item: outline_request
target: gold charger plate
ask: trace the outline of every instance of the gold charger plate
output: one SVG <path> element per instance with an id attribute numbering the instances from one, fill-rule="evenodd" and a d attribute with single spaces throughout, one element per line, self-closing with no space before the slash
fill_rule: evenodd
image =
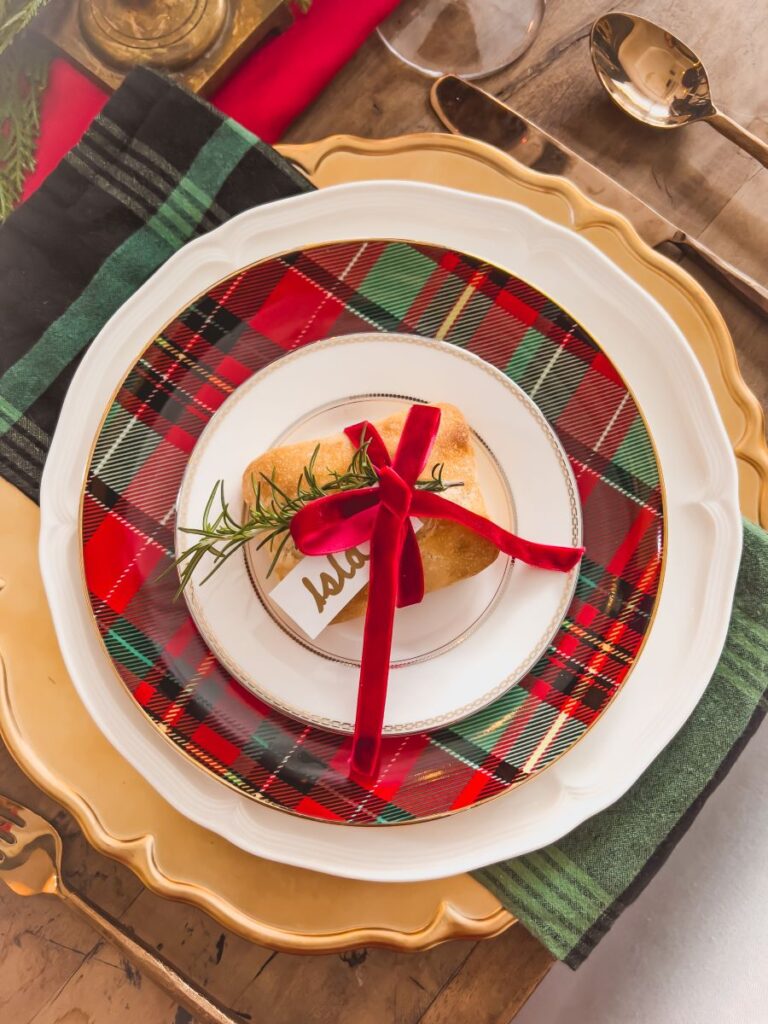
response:
<path id="1" fill-rule="evenodd" d="M 247 938 L 283 951 L 326 952 L 370 944 L 417 951 L 448 939 L 490 937 L 515 922 L 490 893 L 466 875 L 426 883 L 386 885 L 346 881 L 253 858 L 177 814 L 107 743 L 80 703 L 61 661 L 37 566 L 38 508 L 13 487 L 0 481 L 0 512 L 3 522 L 16 524 L 0 536 L 0 730 L 13 756 L 32 779 L 73 814 L 94 846 L 131 867 L 147 887 L 165 896 L 195 904 Z M 722 318 L 709 297 L 684 271 L 646 247 L 623 217 L 596 205 L 566 181 L 538 174 L 480 142 L 441 134 L 422 134 L 375 142 L 337 136 L 310 145 L 281 147 L 320 187 L 352 180 L 387 178 L 421 180 L 516 200 L 587 237 L 653 295 L 678 323 L 705 369 L 739 460 L 742 512 L 768 526 L 768 457 L 760 405 L 741 379 L 732 341 Z"/>

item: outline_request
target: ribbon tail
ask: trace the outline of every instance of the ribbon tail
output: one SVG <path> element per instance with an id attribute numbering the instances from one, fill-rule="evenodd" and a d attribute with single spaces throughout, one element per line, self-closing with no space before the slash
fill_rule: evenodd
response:
<path id="1" fill-rule="evenodd" d="M 417 478 L 424 468 L 438 432 L 441 419 L 441 411 L 439 407 L 427 405 L 414 405 L 409 409 L 391 467 L 410 485 L 414 484 Z"/>
<path id="2" fill-rule="evenodd" d="M 424 575 L 420 551 L 416 534 L 411 522 L 408 519 L 405 523 L 405 530 L 399 568 L 399 581 L 397 603 L 397 607 L 401 608 L 420 603 L 424 596 Z"/>
<path id="3" fill-rule="evenodd" d="M 584 552 L 584 547 L 567 547 L 530 541 L 503 529 L 489 520 L 432 492 L 415 490 L 411 506 L 411 514 L 429 518 L 446 519 L 459 523 L 490 542 L 503 552 L 532 566 L 555 571 L 568 572 L 578 563 Z"/>
<path id="4" fill-rule="evenodd" d="M 356 715 L 351 758 L 351 774 L 365 784 L 375 781 L 379 772 L 383 723 L 386 699 L 395 611 L 397 601 L 400 559 L 405 533 L 403 519 L 382 505 L 379 509 L 371 538 L 370 574 Z"/>
<path id="5" fill-rule="evenodd" d="M 356 449 L 361 447 L 364 440 L 368 440 L 368 447 L 367 452 L 369 460 L 373 466 L 377 468 L 390 465 L 390 459 L 388 451 L 384 442 L 374 425 L 367 421 L 362 421 L 345 428 L 344 432 Z"/>

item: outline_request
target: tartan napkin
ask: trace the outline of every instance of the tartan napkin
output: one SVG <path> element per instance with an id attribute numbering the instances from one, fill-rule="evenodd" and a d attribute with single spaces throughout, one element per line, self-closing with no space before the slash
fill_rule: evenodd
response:
<path id="1" fill-rule="evenodd" d="M 0 473 L 36 501 L 43 464 L 66 391 L 82 354 L 111 315 L 182 245 L 250 207 L 312 189 L 310 183 L 269 147 L 239 125 L 154 72 L 140 68 L 129 75 L 76 146 L 29 199 L 0 228 L 0 300 L 2 344 L 0 354 Z"/>
<path id="2" fill-rule="evenodd" d="M 0 308 L 3 314 L 0 353 L 0 473 L 36 501 L 42 468 L 62 402 L 79 358 L 109 317 L 171 255 L 186 242 L 249 207 L 311 189 L 310 183 L 255 136 L 151 71 L 138 70 L 130 74 L 79 143 L 36 192 L 0 228 Z M 577 965 L 658 869 L 710 793 L 725 774 L 765 713 L 768 653 L 768 541 L 761 531 L 746 523 L 744 552 L 730 636 L 716 675 L 689 723 L 623 799 L 555 845 L 535 854 L 475 873 L 557 957 Z"/>
<path id="3" fill-rule="evenodd" d="M 715 788 L 723 780 L 768 710 L 768 534 L 745 520 L 744 545 L 728 637 L 717 668 L 704 695 L 685 725 L 623 798 L 570 833 L 559 842 L 526 856 L 494 865 L 474 873 L 555 956 L 575 968 L 585 959 L 627 906 L 637 898 L 673 850 Z"/>

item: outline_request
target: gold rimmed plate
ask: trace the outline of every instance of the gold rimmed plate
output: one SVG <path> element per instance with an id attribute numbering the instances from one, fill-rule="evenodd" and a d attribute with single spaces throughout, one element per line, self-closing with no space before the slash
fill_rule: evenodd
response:
<path id="1" fill-rule="evenodd" d="M 661 487 L 653 444 L 630 392 L 597 343 L 556 302 L 502 268 L 444 246 L 373 238 L 306 247 L 247 266 L 215 284 L 167 325 L 134 363 L 103 420 L 90 461 L 82 510 L 82 552 L 90 606 L 108 655 L 136 705 L 178 749 L 218 778 L 265 803 L 304 816 L 338 823 L 387 825 L 436 818 L 487 801 L 537 774 L 576 743 L 607 706 L 634 663 L 649 628 L 660 581 L 664 525 Z M 515 475 L 517 527 L 523 535 L 549 542 L 578 545 L 581 528 L 570 466 L 585 497 L 584 534 L 589 541 L 574 597 L 563 617 L 575 580 L 515 565 L 507 609 L 498 606 L 471 638 L 450 651 L 457 664 L 446 713 L 437 714 L 428 689 L 423 699 L 425 726 L 406 703 L 406 735 L 385 736 L 381 778 L 367 788 L 348 776 L 349 739 L 303 723 L 248 695 L 226 669 L 242 621 L 213 649 L 194 627 L 184 604 L 173 600 L 177 580 L 164 572 L 177 549 L 172 524 L 179 486 L 209 423 L 227 398 L 259 454 L 282 428 L 282 413 L 255 418 L 240 397 L 256 373 L 291 422 L 307 410 L 307 382 L 327 380 L 321 401 L 371 386 L 370 366 L 385 393 L 430 388 L 429 399 L 466 404 L 468 419 Z M 317 687 L 317 715 L 335 678 L 343 701 L 332 720 L 349 724 L 357 673 L 310 656 L 292 643 L 289 656 L 298 664 L 289 709 L 301 715 L 301 695 Z M 180 520 L 201 513 L 216 466 L 228 457 L 225 443 L 192 478 L 197 491 Z M 242 612 L 242 601 L 225 589 L 237 576 L 223 571 L 207 585 L 233 617 Z M 261 662 L 275 654 L 275 675 L 287 661 L 276 629 L 261 649 Z M 436 322 L 441 340 L 397 338 Z M 515 637 L 508 617 L 530 615 Z M 225 475 L 237 487 L 236 451 Z M 436 685 L 430 662 L 420 686 Z M 480 695 L 472 706 L 473 677 L 481 676 Z M 460 723 L 441 723 L 457 707 Z M 266 615 L 254 630 L 273 625 Z M 599 671 L 591 671 L 598 645 Z"/>
<path id="2" fill-rule="evenodd" d="M 84 700 L 110 738 L 180 810 L 261 856 L 375 880 L 417 879 L 482 865 L 550 842 L 623 793 L 689 714 L 711 674 L 725 634 L 741 539 L 733 462 L 710 394 L 685 342 L 654 301 L 584 241 L 517 206 L 453 191 L 398 182 L 375 182 L 325 190 L 261 207 L 192 243 L 130 299 L 88 353 L 67 397 L 43 483 L 43 564 L 64 649 Z M 228 393 L 247 353 L 259 370 L 288 348 L 368 328 L 380 308 L 388 330 L 424 331 L 519 373 L 566 449 L 602 401 L 611 404 L 616 385 L 624 390 L 581 456 L 578 478 L 587 551 L 601 558 L 618 545 L 606 564 L 607 594 L 600 574 L 578 577 L 587 604 L 564 648 L 552 643 L 544 677 L 508 691 L 536 714 L 499 713 L 498 701 L 456 727 L 384 740 L 401 745 L 373 787 L 345 788 L 349 739 L 270 721 L 241 687 L 221 689 L 207 674 L 214 657 L 201 651 L 200 672 L 181 687 L 167 671 L 141 680 L 148 705 L 139 704 L 106 658 L 110 646 L 125 648 L 115 633 L 75 645 L 70 621 L 92 622 L 70 567 L 84 552 L 58 511 L 78 507 L 72 484 L 86 472 L 94 432 L 103 441 L 92 380 L 112 384 L 133 366 L 150 381 L 158 366 L 195 368 L 185 349 L 177 356 L 186 331 L 204 365 L 198 384 L 177 406 L 180 421 L 202 431 L 197 399 L 209 407 L 215 390 Z M 172 430 L 142 479 L 164 499 L 180 451 L 190 441 Z M 630 476 L 650 488 L 650 500 L 631 501 L 634 523 L 624 543 L 594 515 L 609 514 L 632 494 Z M 134 402 L 127 377 L 105 427 L 133 409 L 153 415 L 152 403 Z M 227 362 L 205 363 L 207 355 L 220 351 L 221 328 L 243 347 Z M 158 363 L 137 364 L 136 338 L 155 333 Z M 600 640 L 604 616 L 634 595 L 611 634 Z M 167 338 L 156 339 L 172 308 L 191 313 Z M 247 319 L 239 332 L 225 329 L 254 303 L 270 315 Z M 638 422 L 614 447 L 612 432 L 629 412 Z M 329 828 L 326 822 L 387 825 L 407 822 L 412 828 Z M 473 806 L 471 845 L 456 811 Z M 244 734 L 243 704 L 265 724 Z M 702 591 L 712 596 L 695 621 L 687 614 Z M 633 552 L 655 533 L 658 543 L 645 561 Z M 414 327 L 403 314 L 416 315 L 427 296 L 426 316 Z M 547 351 L 539 336 L 557 341 L 543 365 L 536 358 Z M 576 675 L 580 685 L 564 695 L 557 686 Z M 158 647 L 133 634 L 144 655 Z M 517 322 L 513 332 L 499 329 L 499 318 Z M 401 756 L 409 745 L 412 761 L 403 774 Z M 432 241 L 403 243 L 407 231 Z M 109 456 L 109 446 L 94 456 L 94 468 Z M 328 243 L 330 237 L 354 230 L 355 237 Z M 659 463 L 667 469 L 662 503 Z M 178 743 L 179 726 L 196 732 Z M 195 310 L 195 295 L 207 297 L 203 310 Z M 676 547 L 665 545 L 666 523 Z M 440 764 L 457 768 L 428 774 Z M 196 414 L 184 419 L 191 400 Z M 188 633 L 176 637 L 179 652 Z"/>
<path id="3" fill-rule="evenodd" d="M 403 382 L 402 366 L 408 366 L 408 381 L 417 395 L 460 406 L 473 430 L 478 483 L 491 519 L 530 538 L 569 546 L 581 543 L 581 514 L 575 482 L 565 452 L 537 406 L 505 375 L 463 348 L 419 337 L 386 333 L 347 335 L 313 343 L 273 363 L 241 385 L 213 417 L 196 446 L 185 473 L 177 508 L 176 553 L 190 543 L 183 526 L 200 524 L 213 482 L 221 478 L 228 507 L 239 507 L 243 471 L 253 455 L 274 446 L 276 429 L 281 443 L 333 434 L 362 418 L 372 421 L 413 404 L 407 396 L 395 397 L 394 387 Z M 397 613 L 384 733 L 395 736 L 441 728 L 483 708 L 522 679 L 547 648 L 570 602 L 578 574 L 543 573 L 500 556 L 482 572 L 448 588 L 429 593 L 420 604 Z M 250 547 L 253 575 L 264 601 L 253 601 L 251 579 L 241 558 L 232 558 L 204 583 L 212 567 L 210 556 L 199 563 L 184 592 L 193 618 L 210 649 L 235 678 L 271 706 L 302 722 L 351 734 L 357 698 L 362 619 L 327 626 L 311 645 L 269 596 L 276 580 L 266 577 L 272 560 L 270 549 Z M 321 407 L 304 415 L 308 380 L 312 380 L 311 399 Z M 347 398 L 356 386 L 371 397 Z M 378 383 L 385 395 L 370 395 Z M 312 594 L 303 589 L 306 602 L 312 605 Z"/>

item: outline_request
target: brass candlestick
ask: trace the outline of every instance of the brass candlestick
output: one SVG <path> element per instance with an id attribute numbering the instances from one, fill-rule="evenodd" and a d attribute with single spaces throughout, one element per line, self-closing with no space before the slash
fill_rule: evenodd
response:
<path id="1" fill-rule="evenodd" d="M 214 89 L 259 42 L 290 24 L 291 17 L 286 0 L 60 0 L 46 8 L 35 22 L 37 29 L 93 77 L 112 88 L 116 87 L 130 68 L 139 65 L 150 66 L 165 72 L 195 92 L 207 93 Z"/>
<path id="2" fill-rule="evenodd" d="M 78 9 L 80 30 L 90 47 L 108 63 L 121 68 L 142 64 L 174 70 L 185 67 L 197 60 L 216 43 L 224 28 L 228 13 L 228 0 L 79 0 Z"/>

